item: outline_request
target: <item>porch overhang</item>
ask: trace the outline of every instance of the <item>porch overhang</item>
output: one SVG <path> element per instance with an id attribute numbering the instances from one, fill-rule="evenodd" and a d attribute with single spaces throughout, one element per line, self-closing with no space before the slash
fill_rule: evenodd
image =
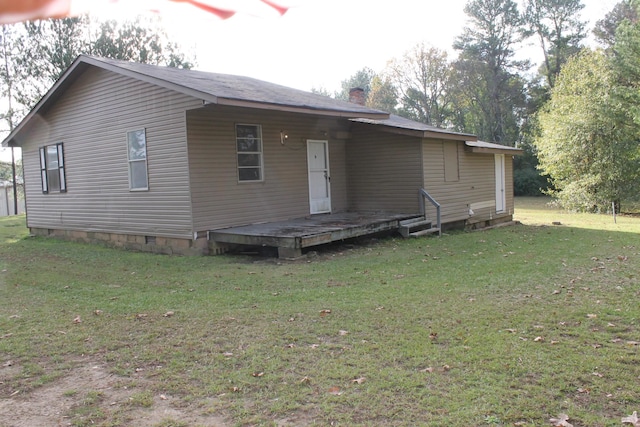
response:
<path id="1" fill-rule="evenodd" d="M 521 149 L 498 144 L 481 141 L 465 141 L 465 150 L 472 153 L 481 154 L 498 154 L 515 155 L 519 155 L 523 154 L 523 150 Z"/>

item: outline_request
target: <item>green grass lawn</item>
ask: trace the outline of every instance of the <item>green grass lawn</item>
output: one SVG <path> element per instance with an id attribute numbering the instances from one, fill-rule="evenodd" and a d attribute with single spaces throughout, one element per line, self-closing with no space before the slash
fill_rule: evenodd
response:
<path id="1" fill-rule="evenodd" d="M 392 426 L 543 426 L 563 412 L 574 426 L 621 426 L 621 418 L 640 410 L 640 284 L 640 218 L 571 214 L 548 207 L 545 199 L 518 199 L 516 217 L 523 225 L 417 239 L 390 238 L 330 248 L 299 262 L 238 256 L 180 257 L 136 253 L 27 236 L 23 218 L 0 218 L 0 401 L 27 402 L 56 387 L 68 404 L 63 420 L 75 426 L 291 425 Z M 65 380 L 92 366 L 101 366 L 110 377 L 110 388 L 72 386 Z M 155 413 L 155 421 L 142 422 L 140 417 Z M 0 426 L 11 425 L 11 419 L 3 420 L 0 409 Z"/>

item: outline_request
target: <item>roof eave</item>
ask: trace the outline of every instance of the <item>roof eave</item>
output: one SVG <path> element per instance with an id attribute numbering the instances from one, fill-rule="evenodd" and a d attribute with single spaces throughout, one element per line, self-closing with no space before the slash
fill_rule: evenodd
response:
<path id="1" fill-rule="evenodd" d="M 450 132 L 442 131 L 444 132 L 424 131 L 423 134 L 423 138 L 438 139 L 450 140 L 459 141 L 474 141 L 478 139 L 475 135 Z"/>
<path id="2" fill-rule="evenodd" d="M 383 112 L 376 112 L 372 110 L 364 112 L 362 111 L 335 110 L 336 109 L 317 108 L 306 106 L 289 105 L 252 101 L 227 98 L 221 98 L 219 97 L 216 102 L 211 102 L 212 104 L 269 110 L 275 111 L 299 113 L 344 118 L 363 118 L 379 120 L 388 118 L 390 114 Z"/>
<path id="3" fill-rule="evenodd" d="M 466 151 L 476 154 L 495 154 L 518 155 L 523 155 L 523 150 L 515 148 L 505 147 L 504 149 L 498 148 L 476 147 L 471 146 L 467 145 L 465 148 Z"/>

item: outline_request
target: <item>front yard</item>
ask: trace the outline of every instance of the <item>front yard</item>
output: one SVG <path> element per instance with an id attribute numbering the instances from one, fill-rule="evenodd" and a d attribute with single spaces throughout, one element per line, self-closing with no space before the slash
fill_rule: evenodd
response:
<path id="1" fill-rule="evenodd" d="M 518 426 L 553 425 L 549 420 L 566 413 L 574 426 L 622 426 L 621 419 L 640 409 L 640 286 L 640 218 L 587 215 L 574 215 L 552 209 L 534 199 L 519 200 L 516 216 L 524 225 L 420 239 L 391 238 L 327 248 L 299 262 L 238 256 L 177 257 L 129 252 L 27 236 L 23 218 L 0 218 L 0 426 L 247 426 L 251 425 Z"/>

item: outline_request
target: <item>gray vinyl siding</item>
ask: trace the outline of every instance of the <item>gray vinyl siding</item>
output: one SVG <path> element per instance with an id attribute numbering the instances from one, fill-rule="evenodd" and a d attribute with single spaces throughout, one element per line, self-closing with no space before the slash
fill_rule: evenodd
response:
<path id="1" fill-rule="evenodd" d="M 191 237 L 192 233 L 186 142 L 185 109 L 202 105 L 201 101 L 160 87 L 95 68 L 89 67 L 65 92 L 34 126 L 30 127 L 23 149 L 29 227 L 151 235 L 171 237 Z M 68 193 L 42 194 L 38 147 L 64 142 L 65 168 Z M 127 146 L 126 131 L 146 128 L 147 160 L 149 191 L 129 191 Z"/>
<path id="2" fill-rule="evenodd" d="M 187 111 L 188 144 L 194 227 L 198 231 L 210 230 L 234 226 L 303 217 L 310 214 L 307 162 L 307 139 L 328 140 L 331 178 L 332 212 L 346 211 L 347 198 L 344 142 L 332 139 L 331 134 L 344 125 L 337 120 L 304 115 L 228 107 L 216 106 Z M 262 182 L 238 182 L 235 131 L 235 123 L 261 125 L 263 142 L 263 172 L 264 178 Z M 283 146 L 280 139 L 280 131 L 286 131 L 288 138 Z"/>
<path id="3" fill-rule="evenodd" d="M 382 211 L 402 213 L 419 213 L 419 191 L 422 181 L 422 173 L 421 142 L 420 138 L 381 132 L 375 132 L 363 126 L 354 126 L 352 133 L 352 138 L 347 145 L 347 153 L 349 177 L 348 189 L 349 193 L 350 210 L 357 211 Z"/>
<path id="4" fill-rule="evenodd" d="M 495 162 L 493 154 L 476 154 L 465 150 L 463 142 L 424 140 L 423 156 L 424 160 L 424 188 L 442 205 L 442 222 L 445 223 L 469 219 L 469 208 L 471 204 L 495 200 L 496 196 L 495 177 Z M 445 153 L 443 144 L 457 144 L 459 165 L 459 181 L 445 181 L 444 159 Z M 506 205 L 508 213 L 513 213 L 513 184 L 512 161 L 511 156 L 505 156 Z M 475 211 L 476 216 L 495 214 L 495 209 L 483 208 Z M 429 214 L 433 215 L 433 209 L 428 209 Z"/>

